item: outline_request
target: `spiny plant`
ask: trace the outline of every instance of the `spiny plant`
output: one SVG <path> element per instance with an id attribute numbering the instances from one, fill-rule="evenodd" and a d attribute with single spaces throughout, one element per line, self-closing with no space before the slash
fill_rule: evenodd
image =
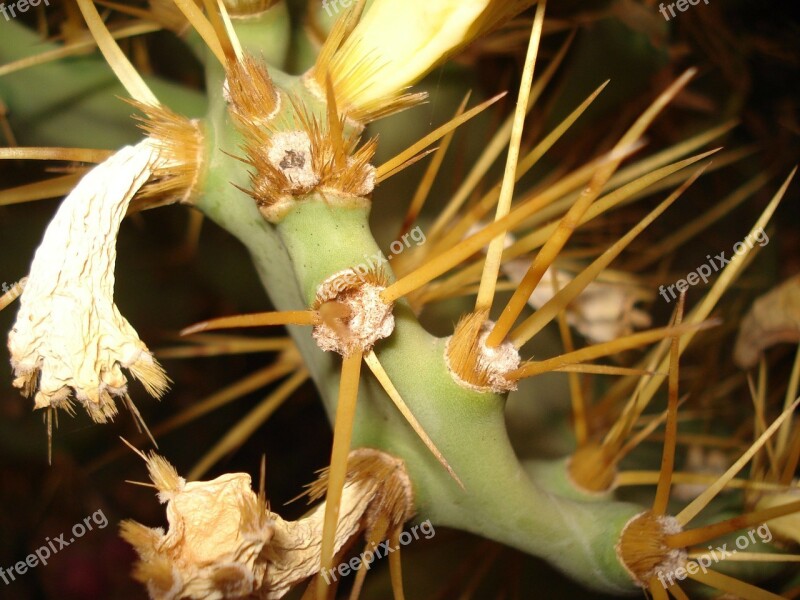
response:
<path id="1" fill-rule="evenodd" d="M 653 598 L 683 598 L 712 589 L 732 598 L 780 598 L 756 583 L 770 577 L 791 588 L 788 565 L 796 561 L 800 424 L 796 417 L 800 357 L 795 361 L 776 417 L 768 418 L 766 346 L 750 339 L 763 323 L 742 331 L 746 368 L 759 364 L 758 382 L 748 379 L 754 410 L 748 432 L 737 432 L 739 456 L 713 476 L 704 471 L 702 452 L 720 440 L 714 429 L 719 396 L 743 384 L 697 380 L 697 399 L 681 399 L 680 359 L 691 343 L 706 349 L 725 344 L 719 332 L 738 316 L 729 310 L 716 317 L 720 301 L 750 263 L 794 177 L 755 177 L 671 236 L 638 254 L 631 245 L 705 173 L 738 162 L 743 152 L 707 148 L 733 126 L 719 125 L 659 151 L 644 151 L 646 132 L 697 74 L 692 68 L 671 81 L 585 162 L 549 165 L 538 181 L 521 184 L 604 91 L 604 83 L 546 131 L 526 132 L 526 119 L 557 70 L 570 40 L 543 70 L 538 55 L 546 22 L 546 2 L 485 0 L 436 4 L 356 1 L 331 22 L 324 6 L 309 5 L 307 46 L 295 51 L 314 55 L 299 76 L 283 71 L 289 24 L 283 3 L 238 0 L 153 2 L 148 10 L 98 2 L 176 31 L 191 27 L 190 42 L 203 63 L 207 93 L 206 115 L 192 119 L 162 102 L 160 90 L 146 82 L 116 41 L 132 32 L 110 31 L 92 0 L 75 0 L 93 40 L 126 90 L 144 135 L 140 143 L 115 149 L 9 147 L 2 158 L 67 160 L 87 165 L 32 192 L 35 197 L 67 192 L 24 278 L 3 295 L 0 309 L 19 299 L 19 310 L 8 340 L 15 385 L 43 412 L 51 438 L 58 408 L 72 413 L 78 403 L 97 424 L 113 419 L 122 402 L 152 440 L 240 394 L 283 379 L 281 385 L 244 421 L 216 443 L 184 480 L 163 456 L 140 452 L 167 512 L 168 532 L 126 520 L 121 533 L 140 555 L 134 574 L 153 598 L 277 598 L 306 582 L 305 598 L 333 598 L 339 581 L 328 578 L 362 536 L 370 553 L 386 539 L 397 549 L 405 523 L 411 519 L 468 531 L 539 557 L 590 589 L 623 594 L 645 589 Z M 280 351 L 275 363 L 149 430 L 129 394 L 124 368 L 156 399 L 164 396 L 171 383 L 154 354 L 116 307 L 113 296 L 117 233 L 126 214 L 176 203 L 187 205 L 243 242 L 276 310 L 210 319 L 183 329 L 191 346 L 162 351 L 161 358 L 245 351 Z M 409 88 L 433 68 L 480 37 L 499 32 L 517 41 L 521 30 L 528 47 L 513 106 L 444 208 L 427 217 L 425 206 L 455 132 L 501 99 L 494 97 L 470 108 L 466 97 L 452 119 L 382 164 L 373 164 L 379 141 L 366 126 L 426 101 L 426 94 Z M 216 461 L 247 437 L 308 378 L 314 381 L 334 427 L 329 467 L 307 491 L 311 500 L 325 500 L 298 521 L 284 521 L 267 503 L 263 480 L 257 495 L 244 473 L 197 481 Z M 773 195 L 755 223 L 741 231 L 742 244 L 690 311 L 683 288 L 669 322 L 658 328 L 640 306 L 651 265 L 766 186 Z M 550 371 L 568 374 L 576 448 L 566 457 L 521 462 L 509 440 L 504 410 L 508 394 Z M 429 165 L 386 255 L 373 237 L 369 222 L 374 188 L 430 155 Z M 571 248 L 581 229 L 613 224 L 621 210 L 657 193 L 665 197 L 612 242 Z M 422 311 L 455 297 L 465 306 L 448 338 L 433 336 L 419 321 Z M 737 532 L 767 523 L 771 542 L 721 559 L 714 552 Z M 664 426 L 660 469 L 624 470 L 622 462 Z M 531 358 L 530 344 L 551 324 L 557 325 L 564 348 L 549 358 Z M 215 330 L 286 325 L 291 337 L 261 339 L 208 333 Z M 676 447 L 684 442 L 701 451 L 699 472 L 676 471 Z M 90 42 L 82 41 L 4 67 L 5 72 L 70 54 Z M 393 597 L 404 598 L 399 551 L 389 556 Z M 625 500 L 623 487 L 655 484 L 654 495 Z M 599 375 L 619 377 L 596 402 L 591 399 Z M 771 324 L 775 341 L 796 340 L 790 326 Z M 349 595 L 358 598 L 368 570 L 361 564 Z M 681 417 L 706 434 L 679 435 Z M 489 169 L 504 154 L 506 163 L 496 182 Z M 733 506 L 723 494 L 732 489 L 746 490 Z M 630 351 L 652 345 L 650 353 L 636 361 Z M 573 329 L 589 342 L 577 348 Z M 676 510 L 679 486 L 686 505 Z M 611 269 L 625 255 L 625 269 Z"/>

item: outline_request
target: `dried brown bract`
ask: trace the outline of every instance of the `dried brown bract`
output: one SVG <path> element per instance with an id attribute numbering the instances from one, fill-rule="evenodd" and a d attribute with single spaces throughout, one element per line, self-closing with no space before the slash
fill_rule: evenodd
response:
<path id="1" fill-rule="evenodd" d="M 765 349 L 776 344 L 800 341 L 800 276 L 795 276 L 756 300 L 742 322 L 734 350 L 734 361 L 742 368 L 749 368 L 754 366 Z"/>
<path id="2" fill-rule="evenodd" d="M 252 491 L 249 475 L 242 473 L 227 474 L 208 482 L 185 482 L 162 457 L 152 454 L 147 459 L 150 476 L 159 491 L 159 499 L 167 504 L 168 531 L 152 529 L 131 521 L 122 523 L 121 534 L 136 550 L 140 558 L 133 575 L 146 585 L 152 599 L 191 598 L 217 600 L 250 596 L 267 599 L 282 598 L 293 586 L 318 573 L 325 504 L 320 504 L 305 517 L 296 521 L 286 521 L 270 510 L 263 496 Z M 356 534 L 370 530 L 379 518 L 398 528 L 413 515 L 413 493 L 403 462 L 377 450 L 361 449 L 351 452 L 348 462 L 347 481 L 343 492 L 335 545 L 337 552 Z M 324 496 L 327 480 L 324 472 L 319 480 L 309 486 L 308 494 L 312 501 Z"/>

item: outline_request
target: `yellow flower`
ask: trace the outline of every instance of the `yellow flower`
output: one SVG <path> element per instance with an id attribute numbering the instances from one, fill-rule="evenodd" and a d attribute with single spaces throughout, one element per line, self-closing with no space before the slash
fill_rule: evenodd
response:
<path id="1" fill-rule="evenodd" d="M 396 0 L 375 0 L 350 35 L 346 36 L 348 17 L 340 19 L 326 42 L 313 73 L 317 83 L 325 90 L 325 77 L 330 73 L 337 99 L 344 111 L 358 121 L 366 122 L 413 105 L 425 97 L 419 95 L 398 97 L 402 92 L 450 55 L 477 37 L 533 4 L 534 0 L 408 0 L 399 4 Z"/>

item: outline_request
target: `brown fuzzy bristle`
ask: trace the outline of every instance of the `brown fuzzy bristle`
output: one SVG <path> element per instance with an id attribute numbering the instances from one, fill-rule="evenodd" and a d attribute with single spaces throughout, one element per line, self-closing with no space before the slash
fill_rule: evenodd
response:
<path id="1" fill-rule="evenodd" d="M 251 127 L 265 124 L 274 118 L 280 105 L 280 97 L 273 84 L 266 65 L 246 54 L 241 61 L 231 61 L 228 65 L 227 69 L 226 90 L 229 110 L 234 118 L 238 120 L 239 127 Z"/>
<path id="2" fill-rule="evenodd" d="M 363 271 L 354 269 L 349 269 L 333 275 L 320 285 L 315 303 L 311 306 L 313 310 L 318 310 L 323 304 L 337 300 L 341 300 L 341 295 L 350 294 L 356 291 L 365 284 L 383 288 L 390 282 L 383 265 Z"/>
<path id="3" fill-rule="evenodd" d="M 210 578 L 212 587 L 221 593 L 223 598 L 236 598 L 247 597 L 253 589 L 257 589 L 257 585 L 252 574 L 245 568 L 236 564 L 222 565 L 214 570 Z"/>
<path id="4" fill-rule="evenodd" d="M 453 378 L 462 386 L 482 392 L 504 393 L 516 389 L 516 381 L 505 376 L 519 366 L 519 353 L 509 344 L 504 344 L 496 348 L 488 348 L 485 342 L 493 324 L 487 320 L 488 310 L 479 310 L 462 317 L 456 327 L 453 335 L 447 343 L 445 354 L 447 365 Z"/>
<path id="5" fill-rule="evenodd" d="M 198 123 L 176 113 L 164 106 L 147 105 L 134 101 L 129 102 L 142 112 L 143 116 L 137 115 L 133 117 L 140 122 L 139 126 L 158 147 L 161 155 L 163 165 L 155 170 L 151 178 L 131 205 L 130 212 L 152 208 L 175 202 L 190 203 L 203 167 L 204 140 L 202 131 Z"/>
<path id="6" fill-rule="evenodd" d="M 467 314 L 461 317 L 455 328 L 452 338 L 447 345 L 446 352 L 448 364 L 453 373 L 459 378 L 476 387 L 484 388 L 489 386 L 489 375 L 487 370 L 478 367 L 479 345 L 479 336 L 489 312 L 484 310 Z"/>
<path id="7" fill-rule="evenodd" d="M 268 220 L 278 220 L 293 203 L 293 198 L 319 191 L 330 203 L 358 204 L 358 199 L 368 197 L 374 188 L 376 180 L 375 168 L 370 164 L 378 143 L 374 138 L 358 148 L 360 137 L 347 123 L 347 117 L 329 115 L 327 125 L 313 115 L 295 98 L 289 97 L 292 111 L 260 127 L 240 123 L 239 127 L 244 136 L 245 162 L 253 167 L 250 178 L 250 189 L 244 191 L 253 197 Z"/>
<path id="8" fill-rule="evenodd" d="M 174 571 L 170 562 L 154 551 L 161 540 L 161 536 L 158 530 L 152 529 L 132 520 L 125 520 L 120 523 L 119 531 L 120 537 L 131 545 L 139 555 L 140 559 L 135 563 L 132 574 L 134 579 L 146 585 L 151 592 L 158 597 L 169 597 L 170 593 L 175 593 L 181 586 L 178 574 Z"/>
<path id="9" fill-rule="evenodd" d="M 174 597 L 175 592 L 180 590 L 182 583 L 172 567 L 169 561 L 161 557 L 153 557 L 153 559 L 147 562 L 141 561 L 137 562 L 133 571 L 133 578 L 145 584 L 153 597 Z"/>
<path id="10" fill-rule="evenodd" d="M 353 132 L 347 133 L 347 117 L 338 116 L 336 110 L 329 111 L 327 126 L 324 125 L 293 99 L 294 110 L 303 129 L 308 135 L 311 141 L 311 153 L 314 169 L 320 179 L 320 187 L 331 189 L 347 195 L 365 196 L 371 192 L 375 184 L 375 170 L 370 164 L 377 147 L 377 138 L 370 139 L 359 148 L 360 134 Z M 331 91 L 328 96 L 328 105 L 336 108 L 335 97 Z"/>
<path id="11" fill-rule="evenodd" d="M 608 446 L 595 443 L 591 443 L 577 449 L 570 459 L 568 470 L 570 478 L 577 487 L 590 492 L 606 492 L 614 485 L 617 474 L 615 455 Z"/>
<path id="12" fill-rule="evenodd" d="M 157 534 L 151 529 L 137 522 L 130 520 L 125 520 L 120 523 L 120 536 L 136 549 L 144 552 L 149 550 L 158 539 Z"/>
<path id="13" fill-rule="evenodd" d="M 377 489 L 365 515 L 367 529 L 371 528 L 379 516 L 386 516 L 392 526 L 402 525 L 414 515 L 413 493 L 411 483 L 402 460 L 377 450 L 364 448 L 352 451 L 348 458 L 346 485 L 361 484 L 377 485 Z M 307 486 L 306 494 L 310 502 L 324 498 L 327 488 L 329 467 L 321 470 L 318 479 Z"/>
<path id="14" fill-rule="evenodd" d="M 616 548 L 617 556 L 632 576 L 640 585 L 645 586 L 658 572 L 671 573 L 685 564 L 687 555 L 685 550 L 671 548 L 665 544 L 665 539 L 668 535 L 679 531 L 680 527 L 673 517 L 656 516 L 650 510 L 638 515 L 630 520 L 623 530 Z"/>
<path id="15" fill-rule="evenodd" d="M 162 500 L 169 498 L 171 494 L 179 492 L 183 487 L 185 483 L 184 479 L 178 475 L 177 470 L 164 458 L 154 452 L 150 452 L 146 459 L 147 466 L 150 479 L 159 491 L 159 495 Z"/>

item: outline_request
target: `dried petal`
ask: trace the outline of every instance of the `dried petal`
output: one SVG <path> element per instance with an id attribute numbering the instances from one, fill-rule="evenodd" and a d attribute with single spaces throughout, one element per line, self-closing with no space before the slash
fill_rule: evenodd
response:
<path id="1" fill-rule="evenodd" d="M 47 229 L 33 261 L 27 283 L 20 299 L 20 309 L 8 341 L 15 378 L 14 385 L 28 395 L 35 391 L 35 408 L 69 408 L 72 392 L 95 422 L 105 422 L 118 412 L 113 397 L 121 397 L 132 407 L 127 392 L 127 380 L 121 369 L 128 368 L 152 396 L 159 397 L 167 390 L 168 380 L 163 370 L 115 305 L 113 299 L 117 234 L 130 201 L 159 165 L 159 152 L 152 142 L 145 140 L 137 145 L 124 148 L 89 172 L 63 202 Z"/>
<path id="2" fill-rule="evenodd" d="M 147 586 L 151 598 L 161 600 L 184 598 L 215 600 L 253 595 L 266 599 L 282 598 L 293 586 L 318 573 L 325 511 L 324 502 L 299 521 L 286 521 L 268 509 L 263 497 L 252 492 L 249 475 L 242 473 L 227 474 L 208 482 L 185 482 L 163 458 L 152 453 L 147 459 L 151 477 L 159 491 L 159 498 L 167 503 L 168 531 L 148 528 L 131 521 L 122 523 L 121 534 L 136 550 L 140 558 L 133 575 Z M 348 477 L 342 496 L 335 546 L 337 552 L 353 536 L 372 527 L 380 513 L 395 527 L 413 516 L 411 487 L 403 462 L 376 450 L 360 449 L 351 452 L 348 462 Z M 311 486 L 309 494 L 313 500 L 324 494 L 325 474 Z"/>
<path id="3" fill-rule="evenodd" d="M 591 342 L 596 343 L 608 342 L 630 334 L 636 329 L 648 327 L 651 323 L 651 318 L 645 311 L 636 308 L 636 304 L 647 299 L 649 295 L 635 285 L 623 282 L 609 281 L 593 281 L 566 307 L 567 322 Z M 546 269 L 541 281 L 528 300 L 528 304 L 535 309 L 541 308 L 562 288 L 569 284 L 573 277 L 565 271 L 556 268 L 557 288 L 553 283 L 553 267 Z M 514 283 L 521 283 L 530 266 L 530 261 L 522 257 L 502 263 L 501 268 L 508 279 Z M 510 247 L 517 240 L 513 234 L 505 234 L 504 248 Z M 476 224 L 466 233 L 467 237 L 481 230 L 486 225 Z"/>
<path id="4" fill-rule="evenodd" d="M 566 309 L 567 321 L 582 335 L 594 343 L 607 342 L 632 333 L 634 329 L 639 329 L 650 325 L 651 319 L 647 313 L 634 306 L 648 296 L 634 286 L 625 283 L 592 281 Z M 540 308 L 556 294 L 552 284 L 551 268 L 543 275 L 542 282 L 531 295 L 528 301 L 529 305 L 536 309 Z M 511 281 L 520 282 L 529 268 L 529 262 L 516 260 L 504 264 L 502 268 Z M 560 288 L 566 286 L 573 278 L 566 271 L 556 270 Z"/>
<path id="5" fill-rule="evenodd" d="M 734 360 L 740 368 L 750 368 L 756 364 L 762 352 L 767 348 L 778 343 L 792 342 L 797 343 L 800 339 L 800 276 L 795 276 L 757 299 L 742 322 L 734 349 Z"/>

